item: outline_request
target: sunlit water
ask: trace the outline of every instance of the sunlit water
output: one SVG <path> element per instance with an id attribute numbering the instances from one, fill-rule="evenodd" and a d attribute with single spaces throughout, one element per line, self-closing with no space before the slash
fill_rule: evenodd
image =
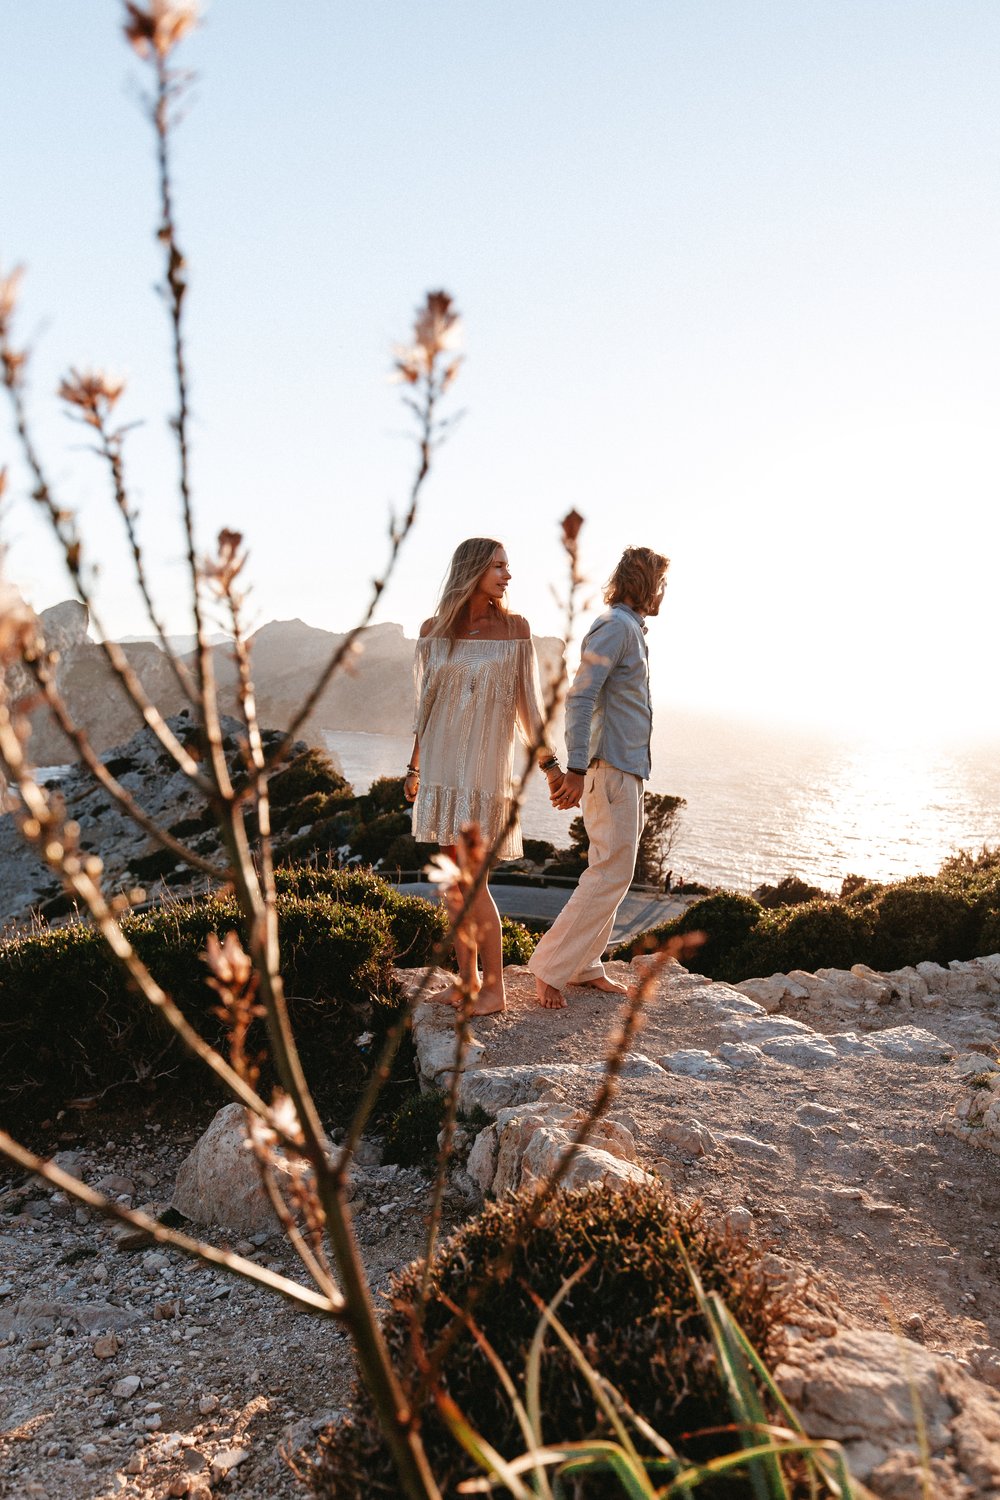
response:
<path id="1" fill-rule="evenodd" d="M 683 828 L 674 853 L 674 875 L 745 890 L 792 872 L 825 889 L 836 890 L 848 872 L 883 881 L 937 870 L 944 859 L 960 848 L 977 849 L 984 843 L 1000 844 L 1000 744 L 955 748 L 916 743 L 893 744 L 809 737 L 693 715 L 659 712 L 654 732 L 652 789 L 686 797 Z M 326 738 L 349 780 L 361 791 L 378 775 L 401 775 L 411 750 L 410 737 L 329 732 Z M 540 778 L 533 778 L 523 817 L 525 834 L 565 845 L 570 816 L 551 809 Z"/>

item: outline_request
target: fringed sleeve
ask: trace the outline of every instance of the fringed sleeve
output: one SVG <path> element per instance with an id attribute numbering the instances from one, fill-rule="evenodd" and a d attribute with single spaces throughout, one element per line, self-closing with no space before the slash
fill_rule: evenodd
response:
<path id="1" fill-rule="evenodd" d="M 424 707 L 424 700 L 427 684 L 427 671 L 430 649 L 430 639 L 425 637 L 417 640 L 414 656 L 413 668 L 414 690 L 413 734 L 419 735 L 425 718 Z"/>
<path id="2" fill-rule="evenodd" d="M 544 718 L 537 657 L 531 638 L 517 641 L 516 698 L 516 725 L 519 736 L 526 747 L 539 748 L 542 743 Z"/>

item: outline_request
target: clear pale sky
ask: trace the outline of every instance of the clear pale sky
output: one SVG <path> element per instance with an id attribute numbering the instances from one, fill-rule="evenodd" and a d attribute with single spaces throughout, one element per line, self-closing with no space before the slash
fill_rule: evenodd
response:
<path id="1" fill-rule="evenodd" d="M 497 534 L 514 568 L 510 602 L 543 634 L 559 629 L 557 519 L 573 505 L 587 517 L 583 559 L 596 584 L 628 542 L 653 545 L 673 558 L 666 608 L 649 633 L 658 696 L 673 705 L 911 735 L 928 729 L 1000 733 L 996 672 L 1000 362 L 1000 9 L 993 0 L 502 0 L 214 0 L 179 56 L 198 77 L 176 144 L 177 218 L 191 267 L 194 470 L 205 546 L 221 524 L 240 527 L 252 543 L 255 615 L 344 629 L 357 614 L 382 551 L 389 505 L 403 501 L 413 460 L 399 390 L 386 382 L 392 351 L 427 288 L 447 287 L 465 316 L 467 360 L 452 403 L 467 413 L 437 462 L 416 535 L 379 615 L 413 630 L 430 608 L 452 547 L 466 534 Z M 145 420 L 128 445 L 145 537 L 173 629 L 187 629 L 168 414 L 166 321 L 152 289 L 159 276 L 151 134 L 137 103 L 145 71 L 120 37 L 118 0 L 4 0 L 0 20 L 5 66 L 0 112 L 0 265 L 29 264 L 19 328 L 35 344 L 31 405 L 50 469 L 105 559 L 100 589 L 113 632 L 144 631 L 98 468 L 50 395 L 68 365 L 102 365 L 130 377 L 122 417 Z M 39 608 L 69 592 L 24 499 L 6 505 L 9 569 Z M 4 412 L 0 451 L 21 481 Z"/>

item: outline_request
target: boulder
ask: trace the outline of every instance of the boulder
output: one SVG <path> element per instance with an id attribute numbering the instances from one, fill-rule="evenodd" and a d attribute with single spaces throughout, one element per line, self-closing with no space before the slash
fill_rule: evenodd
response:
<path id="1" fill-rule="evenodd" d="M 928 1065 L 937 1065 L 954 1056 L 955 1050 L 952 1046 L 924 1029 L 912 1026 L 900 1026 L 872 1033 L 867 1037 L 872 1047 L 884 1057 L 897 1061 L 905 1061 Z"/>
<path id="2" fill-rule="evenodd" d="M 171 1205 L 187 1218 L 201 1224 L 213 1225 L 244 1237 L 277 1228 L 277 1220 L 262 1184 L 256 1158 L 249 1148 L 245 1108 L 237 1102 L 221 1108 L 179 1168 Z"/>
<path id="3" fill-rule="evenodd" d="M 654 1179 L 634 1163 L 623 1160 L 608 1150 L 589 1144 L 578 1146 L 562 1182 L 567 1190 L 597 1185 L 609 1191 L 632 1184 L 651 1183 Z M 531 1135 L 521 1161 L 520 1185 L 529 1186 L 548 1179 L 557 1168 L 571 1142 L 571 1132 L 558 1127 L 542 1126 Z"/>
<path id="4" fill-rule="evenodd" d="M 722 1042 L 718 1048 L 718 1056 L 724 1060 L 732 1069 L 744 1069 L 759 1066 L 764 1062 L 764 1055 L 760 1048 L 746 1042 Z"/>
<path id="5" fill-rule="evenodd" d="M 814 1032 L 803 1036 L 779 1036 L 766 1039 L 760 1043 L 761 1049 L 766 1055 L 779 1062 L 790 1066 L 802 1068 L 829 1066 L 839 1060 L 837 1051 L 825 1038 Z"/>
<path id="6" fill-rule="evenodd" d="M 731 1068 L 707 1051 L 700 1049 L 683 1049 L 658 1059 L 660 1065 L 670 1073 L 703 1079 L 729 1075 Z"/>
<path id="7" fill-rule="evenodd" d="M 807 989 L 784 974 L 777 973 L 766 978 L 753 978 L 739 982 L 735 988 L 759 1004 L 766 1012 L 771 1013 L 781 1009 L 784 1004 L 789 1001 L 803 1000 L 809 998 Z"/>
<path id="8" fill-rule="evenodd" d="M 928 1492 L 924 1480 L 929 1477 L 936 1500 L 962 1496 L 980 1500 L 997 1495 L 1000 1482 L 1000 1396 L 956 1367 L 954 1363 L 894 1334 L 844 1328 L 827 1340 L 796 1342 L 776 1372 L 776 1382 L 796 1409 L 809 1436 L 843 1442 L 851 1471 L 879 1495 L 917 1499 Z M 920 1407 L 931 1457 L 931 1476 L 923 1474 L 914 1417 L 914 1403 Z"/>
<path id="9" fill-rule="evenodd" d="M 717 1147 L 716 1139 L 706 1127 L 696 1120 L 669 1120 L 660 1132 L 660 1141 L 678 1151 L 683 1156 L 697 1158 L 705 1155 Z"/>

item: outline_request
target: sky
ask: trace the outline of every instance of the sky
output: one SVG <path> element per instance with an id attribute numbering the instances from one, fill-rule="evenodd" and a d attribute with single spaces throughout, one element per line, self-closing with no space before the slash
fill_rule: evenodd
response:
<path id="1" fill-rule="evenodd" d="M 665 705 L 892 738 L 1000 734 L 995 672 L 1000 366 L 1000 8 L 991 0 L 503 0 L 213 0 L 177 58 L 196 75 L 175 140 L 177 220 L 191 272 L 187 319 L 193 410 L 193 475 L 202 549 L 223 525 L 243 530 L 251 547 L 252 615 L 344 630 L 360 614 L 385 552 L 388 515 L 405 502 L 415 457 L 407 414 L 387 373 L 427 289 L 447 288 L 463 315 L 465 361 L 450 408 L 464 413 L 437 454 L 415 532 L 378 612 L 413 632 L 431 609 L 453 547 L 466 535 L 496 535 L 512 561 L 510 603 L 541 635 L 561 632 L 559 518 L 572 507 L 585 516 L 581 553 L 592 599 L 625 545 L 648 544 L 672 557 L 666 604 L 648 633 L 655 695 Z M 28 265 L 17 327 L 31 347 L 31 419 L 62 504 L 78 509 L 110 633 L 147 633 L 99 466 L 51 394 L 70 365 L 124 373 L 128 473 L 159 598 L 174 630 L 190 628 L 168 416 L 173 409 L 158 251 L 152 134 L 141 105 L 145 69 L 121 38 L 118 0 L 5 0 L 0 16 L 6 66 L 0 106 L 0 267 Z M 3 517 L 8 570 L 39 609 L 69 595 L 58 559 L 33 513 L 6 412 L 0 413 L 0 456 L 13 478 Z"/>

